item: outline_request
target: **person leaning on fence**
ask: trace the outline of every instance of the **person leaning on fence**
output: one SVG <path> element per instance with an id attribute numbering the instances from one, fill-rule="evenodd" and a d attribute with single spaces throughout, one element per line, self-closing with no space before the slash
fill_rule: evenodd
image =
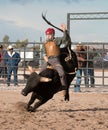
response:
<path id="1" fill-rule="evenodd" d="M 87 64 L 87 68 L 88 74 L 87 79 L 88 77 L 87 82 L 88 86 L 86 87 L 91 87 L 89 86 L 94 87 L 95 87 L 95 83 L 94 74 L 94 57 L 97 56 L 96 51 L 95 53 L 95 48 L 91 48 L 88 46 L 84 49 L 86 49 L 88 55 Z M 89 84 L 89 82 L 90 82 L 90 83 Z"/>
<path id="2" fill-rule="evenodd" d="M 4 80 L 2 81 L 6 82 L 7 72 L 7 68 L 5 62 L 4 55 L 5 57 L 6 52 L 3 47 L 3 45 L 0 45 L 0 77 Z"/>
<path id="3" fill-rule="evenodd" d="M 82 76 L 82 71 L 84 73 L 85 85 L 87 84 L 86 81 L 87 81 L 86 77 L 87 79 L 86 75 L 87 77 L 87 72 L 86 67 L 87 61 L 86 63 L 87 56 L 85 51 L 83 45 L 79 44 L 76 46 L 76 53 L 78 61 L 78 69 L 76 73 L 76 82 L 74 86 L 74 92 L 80 92 L 81 91 L 80 88 Z"/>
<path id="4" fill-rule="evenodd" d="M 66 26 L 67 25 L 63 24 L 62 23 L 61 28 L 63 31 L 63 37 L 55 37 L 55 30 L 53 28 L 49 28 L 45 31 L 46 37 L 46 42 L 44 44 L 44 50 L 45 54 L 44 57 L 45 63 L 42 67 L 41 71 L 45 70 L 47 66 L 47 65 L 51 65 L 55 68 L 53 69 L 56 69 L 59 74 L 62 86 L 62 88 L 60 89 L 64 90 L 63 92 L 63 96 L 65 96 L 65 92 L 67 91 L 65 91 L 67 88 L 67 84 L 66 77 L 63 67 L 60 62 L 60 48 L 61 46 L 66 47 L 68 38 L 67 37 L 69 36 L 67 30 L 66 31 Z"/>
<path id="5" fill-rule="evenodd" d="M 8 48 L 8 50 L 6 54 L 5 55 L 5 60 L 7 67 L 7 85 L 10 86 L 11 76 L 13 71 L 14 79 L 14 85 L 17 86 L 18 84 L 18 79 L 17 75 L 18 67 L 18 63 L 19 63 L 21 59 L 19 53 L 15 52 L 12 45 L 9 45 Z"/>

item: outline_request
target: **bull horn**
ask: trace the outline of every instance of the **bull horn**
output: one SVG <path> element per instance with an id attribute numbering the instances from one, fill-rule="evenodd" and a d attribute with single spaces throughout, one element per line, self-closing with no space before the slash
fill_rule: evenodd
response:
<path id="1" fill-rule="evenodd" d="M 40 80 L 40 82 L 49 82 L 53 80 L 51 78 L 41 77 Z"/>

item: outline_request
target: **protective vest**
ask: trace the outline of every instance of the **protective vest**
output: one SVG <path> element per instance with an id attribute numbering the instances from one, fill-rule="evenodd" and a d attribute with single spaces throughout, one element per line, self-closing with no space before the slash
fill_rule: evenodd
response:
<path id="1" fill-rule="evenodd" d="M 45 43 L 45 46 L 46 54 L 48 57 L 52 56 L 56 56 L 60 55 L 60 50 L 59 46 L 54 42 L 56 41 L 49 41 Z"/>

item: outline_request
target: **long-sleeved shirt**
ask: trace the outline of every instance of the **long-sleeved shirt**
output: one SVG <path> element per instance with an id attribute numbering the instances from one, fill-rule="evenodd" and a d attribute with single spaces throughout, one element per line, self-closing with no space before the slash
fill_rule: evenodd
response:
<path id="1" fill-rule="evenodd" d="M 51 39 L 47 41 L 46 42 L 50 41 L 50 40 L 54 40 L 57 45 L 61 48 L 68 47 L 66 46 L 71 46 L 71 40 L 67 30 L 64 32 L 63 31 L 63 36 L 61 37 L 56 37 L 53 39 Z M 46 55 L 45 48 L 43 44 L 43 51 L 44 55 Z M 44 42 L 44 44 L 45 44 L 45 43 Z"/>

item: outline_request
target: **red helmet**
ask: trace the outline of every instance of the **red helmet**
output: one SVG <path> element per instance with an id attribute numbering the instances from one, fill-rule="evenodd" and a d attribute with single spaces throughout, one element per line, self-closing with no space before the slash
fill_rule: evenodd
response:
<path id="1" fill-rule="evenodd" d="M 55 34 L 55 30 L 52 28 L 48 28 L 45 32 L 46 35 Z"/>

